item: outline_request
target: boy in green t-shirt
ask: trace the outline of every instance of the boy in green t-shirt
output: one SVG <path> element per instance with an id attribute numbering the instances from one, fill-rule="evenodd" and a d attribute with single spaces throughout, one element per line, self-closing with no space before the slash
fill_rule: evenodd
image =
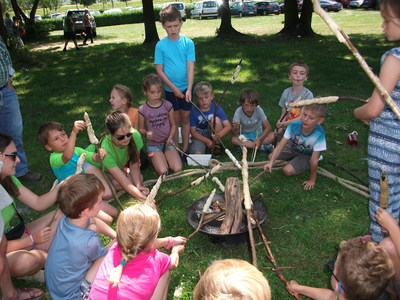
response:
<path id="1" fill-rule="evenodd" d="M 100 147 L 99 153 L 94 153 L 79 147 L 75 147 L 76 139 L 78 132 L 86 128 L 86 123 L 83 121 L 75 121 L 72 131 L 69 137 L 60 123 L 54 122 L 49 122 L 42 125 L 39 129 L 39 139 L 47 150 L 52 152 L 50 156 L 50 164 L 53 171 L 59 182 L 76 173 L 78 159 L 82 154 L 86 154 L 85 162 L 83 163 L 82 170 L 83 173 L 90 173 L 96 175 L 102 182 L 105 187 L 105 191 L 103 195 L 103 200 L 108 200 L 112 198 L 112 194 L 99 168 L 93 165 L 94 162 L 99 162 L 104 159 L 108 152 Z M 106 202 L 103 202 L 100 209 L 110 216 L 116 216 L 118 212 L 116 208 Z M 103 221 L 110 222 L 113 219 L 106 215 Z"/>

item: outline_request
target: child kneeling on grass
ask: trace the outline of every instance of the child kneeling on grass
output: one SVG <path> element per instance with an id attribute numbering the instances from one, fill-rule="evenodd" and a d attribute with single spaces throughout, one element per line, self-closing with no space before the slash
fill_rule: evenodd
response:
<path id="1" fill-rule="evenodd" d="M 131 206 L 120 213 L 117 223 L 117 242 L 113 245 L 102 263 L 94 281 L 89 296 L 89 300 L 108 299 L 118 299 L 122 300 L 135 299 L 146 299 L 159 300 L 167 298 L 169 281 L 169 270 L 176 268 L 179 262 L 179 254 L 183 252 L 186 239 L 182 237 L 156 239 L 160 229 L 160 218 L 156 210 L 148 205 L 141 203 Z M 157 250 L 160 246 L 166 249 L 172 248 L 170 256 Z"/>
<path id="2" fill-rule="evenodd" d="M 283 169 L 284 175 L 289 176 L 296 175 L 308 169 L 311 169 L 310 179 L 304 182 L 303 185 L 305 190 L 313 189 L 315 184 L 320 156 L 321 151 L 326 150 L 326 141 L 324 131 L 320 124 L 324 121 L 324 117 L 327 110 L 326 104 L 314 104 L 307 106 L 303 106 L 301 114 L 301 120 L 290 123 L 285 132 L 284 136 L 275 149 L 269 156 L 269 162 L 264 166 L 264 170 L 271 172 L 275 160 L 284 160 L 290 162 Z"/>
<path id="3" fill-rule="evenodd" d="M 100 265 L 101 261 L 106 254 L 108 249 L 102 245 L 98 233 L 101 232 L 106 234 L 112 238 L 115 238 L 115 231 L 99 219 L 94 219 L 100 209 L 100 205 L 104 191 L 104 187 L 100 180 L 93 174 L 84 174 L 80 173 L 69 177 L 61 183 L 57 197 L 60 209 L 65 215 L 60 221 L 55 236 L 49 249 L 48 256 L 45 266 L 45 273 L 46 285 L 53 300 L 62 299 L 86 299 L 90 290 L 90 286 Z"/>
<path id="4" fill-rule="evenodd" d="M 394 272 L 393 265 L 387 252 L 373 241 L 366 241 L 361 237 L 357 237 L 341 242 L 339 246 L 340 248 L 332 273 L 331 282 L 332 290 L 328 289 L 303 286 L 292 280 L 287 287 L 287 290 L 292 293 L 302 294 L 313 299 L 321 299 L 328 300 L 332 299 L 347 300 L 355 300 L 359 299 L 368 300 L 374 300 L 378 299 L 383 295 Z"/>

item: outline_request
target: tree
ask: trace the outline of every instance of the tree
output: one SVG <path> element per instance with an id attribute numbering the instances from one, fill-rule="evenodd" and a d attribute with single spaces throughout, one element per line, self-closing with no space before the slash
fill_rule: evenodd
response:
<path id="1" fill-rule="evenodd" d="M 145 37 L 144 44 L 147 44 L 152 45 L 158 42 L 159 38 L 155 22 L 154 11 L 153 0 L 142 0 L 143 12 L 145 31 Z"/>
<path id="2" fill-rule="evenodd" d="M 304 0 L 302 8 L 300 18 L 298 13 L 297 0 L 285 0 L 284 3 L 285 11 L 284 28 L 278 33 L 293 36 L 300 36 L 304 37 L 308 36 L 312 36 L 315 34 L 311 27 L 312 19 L 313 8 L 311 0 Z"/>
<path id="3" fill-rule="evenodd" d="M 241 33 L 234 29 L 231 22 L 231 14 L 229 6 L 229 0 L 223 0 L 223 2 L 219 9 L 221 13 L 221 23 L 218 32 L 218 37 L 225 37 L 235 35 L 241 35 Z"/>

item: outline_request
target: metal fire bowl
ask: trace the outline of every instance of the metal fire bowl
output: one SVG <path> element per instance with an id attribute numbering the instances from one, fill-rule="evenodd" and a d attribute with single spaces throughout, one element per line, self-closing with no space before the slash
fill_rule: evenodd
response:
<path id="1" fill-rule="evenodd" d="M 215 244 L 224 248 L 236 246 L 248 240 L 247 220 L 244 215 L 242 225 L 239 233 L 231 234 L 218 234 L 221 223 L 223 222 L 215 220 L 205 225 L 198 231 L 209 236 L 211 241 Z M 187 220 L 191 227 L 195 229 L 197 228 L 200 218 L 201 213 L 208 196 L 206 196 L 194 202 L 191 206 L 187 208 L 186 215 Z M 265 205 L 262 201 L 258 200 L 253 203 L 253 208 L 257 213 L 257 217 L 260 224 L 264 222 L 267 216 L 267 209 Z M 212 203 L 216 202 L 214 201 L 224 202 L 224 194 L 220 193 L 215 195 Z M 257 227 L 253 224 L 252 229 L 254 229 Z"/>

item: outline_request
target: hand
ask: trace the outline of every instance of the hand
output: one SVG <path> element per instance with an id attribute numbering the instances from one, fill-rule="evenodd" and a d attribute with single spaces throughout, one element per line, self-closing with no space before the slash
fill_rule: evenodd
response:
<path id="1" fill-rule="evenodd" d="M 235 130 L 239 130 L 240 128 L 240 121 L 234 121 L 233 123 L 233 127 Z"/>
<path id="2" fill-rule="evenodd" d="M 82 130 L 84 130 L 86 127 L 86 123 L 84 121 L 78 120 L 76 122 L 75 120 L 73 127 L 72 132 L 77 133 Z"/>
<path id="3" fill-rule="evenodd" d="M 176 253 L 180 254 L 183 253 L 183 252 L 185 248 L 185 246 L 183 245 L 175 245 L 177 246 L 173 246 L 172 249 L 172 253 Z"/>
<path id="4" fill-rule="evenodd" d="M 220 133 L 216 133 L 211 135 L 214 142 L 218 142 L 221 138 L 219 134 Z"/>
<path id="5" fill-rule="evenodd" d="M 190 102 L 188 103 L 192 102 L 192 95 L 191 90 L 187 90 L 185 94 L 185 98 L 186 102 Z"/>
<path id="6" fill-rule="evenodd" d="M 287 286 L 286 287 L 287 290 L 292 294 L 296 294 L 298 293 L 298 289 L 300 286 L 297 281 L 291 280 Z"/>
<path id="7" fill-rule="evenodd" d="M 315 185 L 315 181 L 311 180 L 310 180 L 303 182 L 304 190 L 308 190 L 313 189 Z"/>
<path id="8" fill-rule="evenodd" d="M 146 135 L 147 140 L 152 140 L 153 136 L 153 131 L 148 131 L 147 130 Z"/>
<path id="9" fill-rule="evenodd" d="M 100 162 L 105 158 L 107 154 L 107 150 L 106 150 L 102 148 L 100 148 L 99 151 L 99 153 L 95 153 L 93 156 L 93 161 Z"/>
<path id="10" fill-rule="evenodd" d="M 175 87 L 173 90 L 174 95 L 179 98 L 185 98 L 185 96 L 179 89 Z"/>
<path id="11" fill-rule="evenodd" d="M 385 209 L 379 208 L 375 216 L 378 223 L 385 229 L 389 232 L 389 234 L 398 227 L 398 225 L 396 221 L 391 214 L 388 213 Z"/>
<path id="12" fill-rule="evenodd" d="M 185 245 L 187 240 L 186 239 L 185 237 L 177 236 L 178 237 L 173 237 L 173 243 L 172 247 L 180 245 Z"/>
<path id="13" fill-rule="evenodd" d="M 139 186 L 136 188 L 138 188 L 140 192 L 141 192 L 145 195 L 147 196 L 150 192 L 149 188 L 143 186 Z"/>
<path id="14" fill-rule="evenodd" d="M 14 89 L 12 82 L 12 80 L 13 79 L 9 78 L 7 84 L 7 88 L 12 89 Z"/>
<path id="15" fill-rule="evenodd" d="M 283 127 L 283 122 L 279 121 L 276 123 L 276 127 L 279 128 Z"/>
<path id="16" fill-rule="evenodd" d="M 37 232 L 33 233 L 32 234 L 33 239 L 37 245 L 38 244 L 44 243 L 50 240 L 50 235 L 51 227 L 46 227 Z"/>
<path id="17" fill-rule="evenodd" d="M 170 146 L 172 142 L 172 138 L 168 138 L 166 141 L 166 145 Z"/>
<path id="18" fill-rule="evenodd" d="M 209 139 L 208 138 L 206 143 L 205 143 L 208 149 L 209 147 L 211 149 L 212 148 L 214 143 L 213 142 L 213 141 Z"/>
<path id="19" fill-rule="evenodd" d="M 264 168 L 263 166 L 264 171 L 269 172 L 271 173 L 272 171 L 272 164 L 273 164 L 272 162 L 268 162 L 268 163 L 264 165 Z"/>
<path id="20" fill-rule="evenodd" d="M 255 148 L 259 149 L 261 145 L 261 141 L 259 138 L 255 140 L 254 143 L 253 148 Z"/>

